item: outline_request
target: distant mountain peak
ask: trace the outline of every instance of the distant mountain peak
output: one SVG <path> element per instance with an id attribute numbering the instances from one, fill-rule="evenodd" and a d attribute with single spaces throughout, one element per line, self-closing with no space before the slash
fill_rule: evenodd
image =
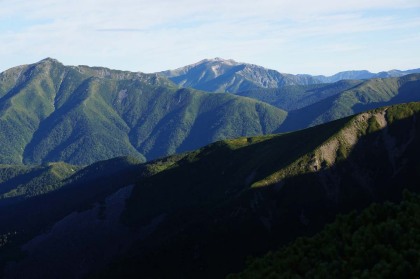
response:
<path id="1" fill-rule="evenodd" d="M 61 62 L 56 59 L 50 57 L 46 57 L 48 58 L 45 58 L 38 62 L 39 63 L 47 63 L 45 62 L 50 63 L 57 63 L 62 64 Z"/>
<path id="2" fill-rule="evenodd" d="M 201 65 L 212 64 L 234 65 L 244 64 L 245 63 L 240 63 L 232 59 L 226 59 L 218 57 L 214 57 L 216 58 L 208 58 L 204 59 L 192 64 L 176 69 L 176 70 L 183 69 L 189 67 L 193 67 Z"/>
<path id="3" fill-rule="evenodd" d="M 232 59 L 226 59 L 218 57 L 214 57 L 216 58 L 208 59 L 209 62 L 216 62 L 231 63 L 238 64 L 240 63 Z"/>
<path id="4" fill-rule="evenodd" d="M 191 87 L 196 89 L 214 92 L 229 92 L 234 93 L 246 90 L 265 88 L 278 88 L 287 85 L 298 85 L 319 83 L 319 81 L 309 76 L 296 76 L 287 74 L 283 74 L 275 70 L 265 68 L 261 66 L 253 64 L 240 62 L 230 59 L 225 59 L 218 57 L 209 59 L 205 59 L 193 64 L 182 67 L 174 70 L 170 70 L 159 73 L 168 78 L 180 86 L 185 87 Z"/>
<path id="5" fill-rule="evenodd" d="M 204 59 L 204 61 L 215 62 L 222 62 L 227 61 L 227 60 L 220 57 L 214 57 L 216 58 Z"/>

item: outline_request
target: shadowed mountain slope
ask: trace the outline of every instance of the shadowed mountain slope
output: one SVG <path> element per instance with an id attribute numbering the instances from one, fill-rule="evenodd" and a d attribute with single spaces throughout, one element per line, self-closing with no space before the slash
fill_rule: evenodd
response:
<path id="1" fill-rule="evenodd" d="M 418 238 L 420 231 L 420 197 L 405 191 L 403 201 L 399 204 L 386 203 L 382 204 L 373 204 L 359 214 L 352 212 L 351 214 L 338 216 L 334 223 L 327 226 L 319 233 L 311 238 L 300 238 L 278 251 L 268 253 L 264 257 L 251 260 L 246 269 L 241 273 L 228 276 L 229 279 L 240 278 L 307 278 L 313 278 L 317 277 L 328 278 L 372 277 L 387 278 L 416 278 L 420 271 L 420 263 L 419 258 L 420 242 Z"/>
<path id="2" fill-rule="evenodd" d="M 169 277 L 174 272 L 185 278 L 200 276 L 217 278 L 241 266 L 248 255 L 255 255 L 287 242 L 299 235 L 315 233 L 326 223 L 332 221 L 337 213 L 365 207 L 373 201 L 398 200 L 404 187 L 418 191 L 418 158 L 420 150 L 417 144 L 419 137 L 419 103 L 376 110 L 297 132 L 270 137 L 242 139 L 217 143 L 185 156 L 180 160 L 167 166 L 166 170 L 142 181 L 133 189 L 123 221 L 138 229 L 164 217 L 149 241 L 138 243 L 131 255 L 117 263 L 111 270 L 120 275 L 129 276 L 134 269 L 152 278 L 158 269 L 161 277 Z M 161 263 L 165 263 L 165 269 L 160 269 Z"/>
<path id="3" fill-rule="evenodd" d="M 77 171 L 79 167 L 67 164 L 62 162 L 52 163 L 39 166 L 9 165 L 0 165 L 0 205 L 39 195 L 41 195 L 54 190 L 59 186 L 61 181 L 69 177 Z"/>
<path id="4" fill-rule="evenodd" d="M 147 278 L 221 278 L 229 273 L 242 271 L 247 256 L 263 254 L 293 240 L 298 236 L 314 234 L 335 218 L 336 214 L 364 208 L 372 202 L 388 200 L 399 201 L 404 187 L 418 192 L 420 148 L 417 143 L 420 137 L 419 102 L 378 109 L 293 133 L 256 137 L 247 137 L 217 142 L 195 151 L 142 164 L 127 158 L 118 158 L 93 164 L 65 179 L 56 190 L 3 207 L 0 211 L 1 233 L 5 243 L 0 249 L 1 259 L 16 259 L 17 263 L 5 267 L 5 278 L 53 278 L 59 275 L 69 278 L 90 276 L 100 278 L 134 278 L 140 276 Z M 18 254 L 16 248 L 23 244 L 23 254 Z M 108 246 L 105 239 L 111 239 Z"/>

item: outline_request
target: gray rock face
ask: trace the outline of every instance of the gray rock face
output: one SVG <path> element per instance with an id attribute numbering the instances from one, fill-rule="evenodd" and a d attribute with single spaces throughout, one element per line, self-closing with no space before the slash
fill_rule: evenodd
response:
<path id="1" fill-rule="evenodd" d="M 167 77 L 179 85 L 185 87 L 190 87 L 202 90 L 217 92 L 227 92 L 234 93 L 246 90 L 261 88 L 277 88 L 289 85 L 302 85 L 319 83 L 318 80 L 308 75 L 300 75 L 284 74 L 274 70 L 267 69 L 263 67 L 251 64 L 237 62 L 233 60 L 225 60 L 218 57 L 213 59 L 206 59 L 194 64 L 183 67 L 173 70 L 164 71 L 159 74 Z"/>

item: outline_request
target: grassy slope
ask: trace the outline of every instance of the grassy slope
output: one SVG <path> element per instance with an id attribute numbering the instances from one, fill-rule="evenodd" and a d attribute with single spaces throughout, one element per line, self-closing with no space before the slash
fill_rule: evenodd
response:
<path id="1" fill-rule="evenodd" d="M 240 79 L 234 79 L 235 83 L 231 84 L 223 79 L 226 79 L 225 74 L 213 80 L 205 82 L 212 86 L 218 86 L 221 84 L 228 84 L 235 87 L 227 92 L 233 92 L 237 95 L 247 97 L 265 102 L 291 113 L 277 132 L 285 132 L 304 128 L 324 123 L 344 117 L 379 107 L 387 105 L 417 101 L 420 99 L 419 92 L 419 74 L 413 74 L 401 77 L 366 80 L 344 80 L 329 84 L 296 85 L 282 86 L 279 88 L 263 88 L 255 89 L 255 87 L 243 83 L 239 83 Z M 215 88 L 204 88 L 210 91 L 215 91 Z M 242 85 L 240 90 L 235 88 Z M 219 91 L 227 91 L 219 88 Z"/>
<path id="2" fill-rule="evenodd" d="M 286 112 L 261 102 L 220 94 L 208 94 L 190 89 L 178 89 L 169 81 L 158 76 L 110 70 L 105 68 L 66 67 L 54 60 L 48 59 L 36 64 L 14 68 L 1 74 L 0 79 L 0 129 L 5 132 L 0 134 L 0 162 L 9 164 L 63 161 L 75 164 L 86 164 L 116 156 L 131 155 L 143 160 L 156 158 L 198 148 L 208 143 L 223 139 L 272 133 L 276 131 L 290 131 L 325 122 L 383 105 L 418 100 L 418 74 L 399 78 L 369 80 L 361 84 L 357 81 L 344 81 L 329 85 L 291 86 L 280 89 L 248 91 L 238 94 L 259 99 L 285 109 L 294 110 L 286 117 Z"/>
<path id="3" fill-rule="evenodd" d="M 417 101 L 420 99 L 420 74 L 413 74 L 398 78 L 376 79 L 368 80 L 352 88 L 313 104 L 291 112 L 289 113 L 288 118 L 278 131 L 287 131 L 305 128 L 306 127 L 316 125 L 365 111 L 371 109 L 387 105 Z"/>
<path id="4" fill-rule="evenodd" d="M 67 67 L 52 59 L 47 59 L 36 64 L 15 68 L 0 74 L 0 130 L 0 163 L 38 163 L 56 161 L 63 161 L 75 164 L 88 164 L 96 161 L 123 155 L 132 155 L 142 160 L 155 158 L 196 148 L 217 140 L 272 132 L 278 128 L 286 117 L 286 112 L 263 103 L 232 96 L 216 95 L 185 89 L 180 90 L 169 80 L 153 75 L 110 70 L 105 68 L 90 68 L 85 66 Z"/>
<path id="5" fill-rule="evenodd" d="M 13 73 L 18 69 L 13 69 L 2 75 L 7 78 L 1 83 L 3 84 L 2 89 L 0 103 L 0 127 L 2 132 L 0 135 L 0 150 L 1 162 L 6 163 L 21 163 L 23 159 L 22 152 L 31 139 L 32 135 L 36 130 L 41 121 L 48 117 L 54 109 L 53 103 L 56 85 L 55 81 L 59 79 L 58 74 L 59 69 L 55 69 L 48 64 L 33 65 L 24 67 L 19 74 Z M 13 81 L 15 82 L 12 87 Z"/>
<path id="6" fill-rule="evenodd" d="M 144 91 L 140 94 L 132 94 L 120 103 L 121 114 L 127 119 L 127 123 L 131 127 L 130 138 L 133 145 L 150 159 L 161 156 L 194 149 L 202 146 L 204 142 L 211 142 L 222 139 L 233 138 L 243 135 L 255 135 L 272 132 L 281 125 L 286 116 L 285 112 L 262 103 L 240 98 L 231 98 L 235 96 L 219 94 L 209 94 L 188 89 L 181 89 L 173 92 L 154 92 Z"/>
<path id="7" fill-rule="evenodd" d="M 9 165 L 0 165 L 0 206 L 11 202 L 15 202 L 18 200 L 25 199 L 39 195 L 43 195 L 60 187 L 63 181 L 75 173 L 80 168 L 78 167 L 61 162 L 56 163 L 50 163 L 45 165 L 39 166 Z"/>
<path id="8" fill-rule="evenodd" d="M 344 80 L 332 84 L 328 84 L 298 85 L 286 86 L 281 88 L 271 89 L 262 89 L 238 92 L 236 95 L 252 98 L 265 102 L 282 109 L 286 111 L 291 111 L 299 109 L 321 101 L 322 100 L 340 93 L 358 85 L 363 82 L 358 80 Z"/>

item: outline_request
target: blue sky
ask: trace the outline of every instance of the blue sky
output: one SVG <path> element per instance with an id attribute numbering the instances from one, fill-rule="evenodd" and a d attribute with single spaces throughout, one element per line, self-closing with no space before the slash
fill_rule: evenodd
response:
<path id="1" fill-rule="evenodd" d="M 350 1 L 300 0 L 289 1 L 281 0 L 201 0 L 156 0 L 152 1 L 138 0 L 101 1 L 85 0 L 64 1 L 60 0 L 0 0 L 0 72 L 17 65 L 34 63 L 46 57 L 55 58 L 67 65 L 79 65 L 102 66 L 123 70 L 151 72 L 177 68 L 207 58 L 219 57 L 256 64 L 287 73 L 332 74 L 340 71 L 365 69 L 375 72 L 383 70 L 420 68 L 420 0 L 354 0 Z"/>

